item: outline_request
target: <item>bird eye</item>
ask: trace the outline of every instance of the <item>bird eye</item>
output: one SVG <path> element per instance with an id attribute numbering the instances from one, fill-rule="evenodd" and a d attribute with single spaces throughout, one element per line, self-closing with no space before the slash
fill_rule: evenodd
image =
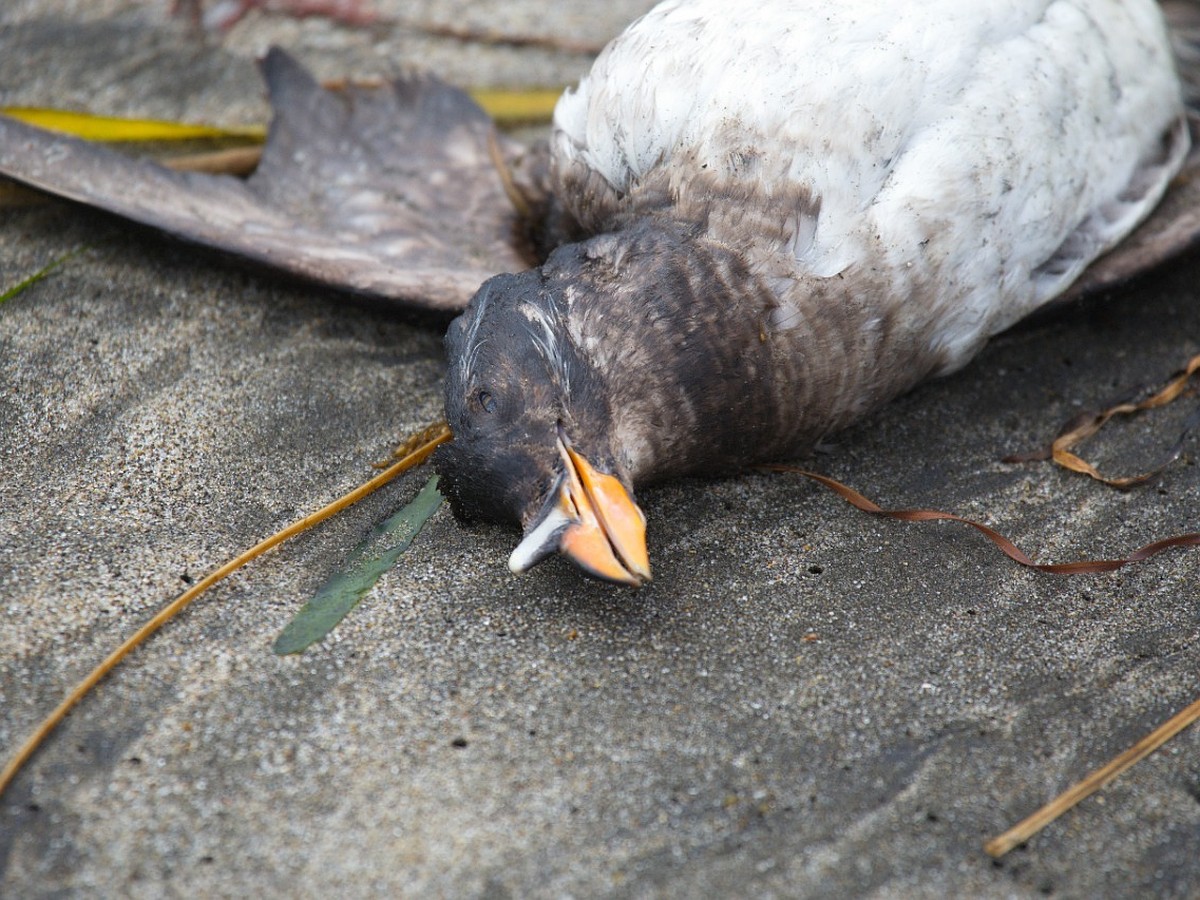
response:
<path id="1" fill-rule="evenodd" d="M 478 403 L 483 410 L 488 413 L 494 412 L 496 404 L 492 394 L 486 390 L 480 390 L 477 396 Z"/>

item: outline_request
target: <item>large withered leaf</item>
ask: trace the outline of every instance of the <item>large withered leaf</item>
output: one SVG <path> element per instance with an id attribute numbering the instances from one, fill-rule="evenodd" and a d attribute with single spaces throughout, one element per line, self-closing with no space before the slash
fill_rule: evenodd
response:
<path id="1" fill-rule="evenodd" d="M 293 58 L 274 48 L 261 63 L 274 115 L 262 161 L 249 180 L 173 171 L 157 164 L 0 117 L 0 173 L 49 192 L 98 207 L 198 243 L 218 248 L 326 285 L 431 309 L 452 311 L 463 307 L 484 279 L 498 272 L 522 270 L 530 265 L 519 249 L 519 223 L 487 145 L 493 126 L 486 114 L 464 93 L 428 75 L 413 75 L 380 85 L 323 89 Z M 497 137 L 506 156 L 518 152 L 512 143 Z"/>

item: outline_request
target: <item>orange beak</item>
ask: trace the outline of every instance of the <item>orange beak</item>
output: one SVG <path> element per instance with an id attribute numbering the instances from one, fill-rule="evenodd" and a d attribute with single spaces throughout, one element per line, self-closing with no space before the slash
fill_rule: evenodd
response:
<path id="1" fill-rule="evenodd" d="M 645 535 L 645 516 L 618 479 L 598 471 L 561 436 L 556 443 L 565 468 L 554 497 L 510 556 L 509 565 L 513 572 L 523 572 L 556 549 L 589 574 L 616 583 L 639 587 L 651 578 Z"/>

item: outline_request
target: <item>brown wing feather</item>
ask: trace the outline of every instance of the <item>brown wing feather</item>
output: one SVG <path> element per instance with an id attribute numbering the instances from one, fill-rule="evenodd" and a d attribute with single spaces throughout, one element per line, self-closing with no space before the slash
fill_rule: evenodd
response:
<path id="1" fill-rule="evenodd" d="M 258 171 L 248 179 L 175 172 L 148 161 L 135 160 L 104 147 L 52 134 L 0 116 L 0 173 L 48 192 L 98 207 L 198 243 L 225 250 L 320 283 L 423 308 L 452 311 L 464 307 L 481 282 L 497 272 L 527 269 L 521 226 L 487 148 L 493 123 L 466 94 L 427 75 L 412 76 L 374 87 L 321 88 L 301 66 L 283 52 L 273 48 L 261 64 L 275 114 Z M 504 144 L 504 155 L 516 159 L 516 147 Z"/>
<path id="2" fill-rule="evenodd" d="M 1151 269 L 1200 243 L 1200 94 L 1200 6 L 1193 0 L 1165 0 L 1161 4 L 1167 22 L 1185 99 L 1189 112 L 1192 151 L 1182 170 L 1171 183 L 1163 199 L 1150 217 L 1119 245 L 1094 262 L 1055 304 L 1086 297 L 1116 288 L 1140 273 Z"/>
<path id="3" fill-rule="evenodd" d="M 1200 153 L 1194 151 L 1182 170 L 1173 180 L 1163 199 L 1148 219 L 1118 245 L 1093 263 L 1066 292 L 1054 301 L 1056 305 L 1110 290 L 1182 253 L 1200 242 Z M 1200 138 L 1193 127 L 1193 148 Z"/>

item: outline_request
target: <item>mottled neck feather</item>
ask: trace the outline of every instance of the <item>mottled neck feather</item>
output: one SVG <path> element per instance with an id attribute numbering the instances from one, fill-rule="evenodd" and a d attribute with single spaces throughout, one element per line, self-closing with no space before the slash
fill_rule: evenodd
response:
<path id="1" fill-rule="evenodd" d="M 823 435 L 839 428 L 913 385 L 944 362 L 920 337 L 921 323 L 903 323 L 879 309 L 877 299 L 886 287 L 852 276 L 783 281 L 751 272 L 747 257 L 666 215 L 650 215 L 613 234 L 599 236 L 552 258 L 544 271 L 551 280 L 560 280 L 571 337 L 606 384 L 614 424 L 613 447 L 625 472 L 636 484 L 690 472 L 715 472 L 803 454 Z"/>

